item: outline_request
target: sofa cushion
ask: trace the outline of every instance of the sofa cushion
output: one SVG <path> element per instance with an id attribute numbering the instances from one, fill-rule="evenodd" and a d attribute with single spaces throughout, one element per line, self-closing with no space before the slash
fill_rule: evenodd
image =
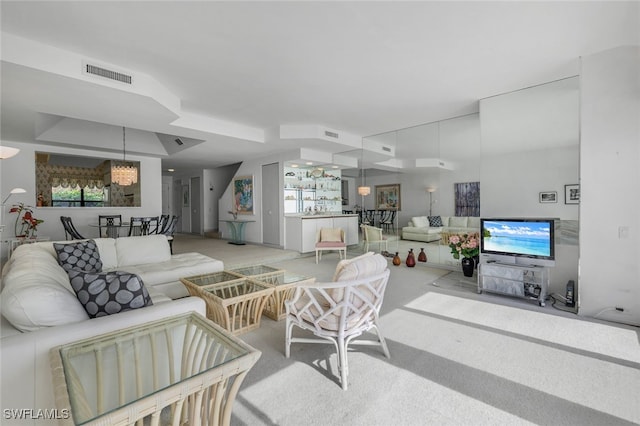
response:
<path id="1" fill-rule="evenodd" d="M 420 227 L 422 228 L 414 227 L 403 227 L 402 230 L 403 233 L 420 234 L 425 234 L 423 235 L 432 234 L 438 234 L 442 231 L 443 227 L 426 227 L 428 228 Z"/>
<path id="2" fill-rule="evenodd" d="M 19 285 L 9 285 L 3 289 L 1 298 L 2 314 L 15 328 L 23 332 L 36 330 L 41 328 L 73 323 L 87 320 L 88 316 L 74 294 L 54 281 L 48 280 L 42 272 L 22 275 L 19 279 Z M 60 266 L 56 265 L 57 269 L 64 273 Z M 68 287 L 70 282 L 66 279 Z"/>
<path id="3" fill-rule="evenodd" d="M 428 219 L 429 225 L 435 227 L 441 227 L 444 225 L 440 216 L 429 216 Z"/>
<path id="4" fill-rule="evenodd" d="M 197 275 L 222 271 L 225 268 L 223 262 L 198 253 L 182 253 L 173 255 L 169 261 L 158 263 L 151 263 L 127 266 L 122 269 L 139 275 L 143 280 L 147 286 L 176 282 L 181 278 Z"/>
<path id="5" fill-rule="evenodd" d="M 150 235 L 146 236 L 124 237 L 115 240 L 115 245 L 117 253 L 118 268 L 122 268 L 123 266 L 136 265 L 165 262 L 171 260 L 171 251 L 166 236 L 162 235 Z"/>
<path id="6" fill-rule="evenodd" d="M 79 270 L 68 270 L 71 285 L 77 295 L 78 299 L 91 319 L 152 305 L 154 305 L 140 277 L 129 272 L 115 271 L 102 273 L 86 272 Z"/>
<path id="7" fill-rule="evenodd" d="M 467 227 L 470 228 L 475 228 L 479 230 L 480 226 L 480 217 L 468 217 L 467 222 Z"/>
<path id="8" fill-rule="evenodd" d="M 103 269 L 99 251 L 95 241 L 90 240 L 73 242 L 64 244 L 60 243 L 54 243 L 53 246 L 56 251 L 58 263 L 67 271 L 72 269 L 81 270 L 87 272 L 99 272 Z"/>
<path id="9" fill-rule="evenodd" d="M 112 238 L 96 238 L 94 240 L 98 248 L 103 266 L 103 270 L 109 270 L 117 268 L 118 262 L 115 241 L 116 243 L 116 239 Z"/>
<path id="10" fill-rule="evenodd" d="M 467 217 L 455 217 L 455 216 L 449 218 L 449 225 L 447 226 L 454 228 L 466 228 L 467 226 Z"/>
<path id="11" fill-rule="evenodd" d="M 417 217 L 412 217 L 411 220 L 413 224 L 414 227 L 419 227 L 417 228 L 424 227 L 429 227 L 430 225 L 429 221 L 426 216 L 421 216 Z"/>

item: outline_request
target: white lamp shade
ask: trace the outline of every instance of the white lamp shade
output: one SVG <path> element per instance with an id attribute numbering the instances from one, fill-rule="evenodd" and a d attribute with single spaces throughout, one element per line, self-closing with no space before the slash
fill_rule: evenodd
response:
<path id="1" fill-rule="evenodd" d="M 10 147 L 6 146 L 0 146 L 0 159 L 6 159 L 15 156 L 20 150 L 17 148 Z"/>

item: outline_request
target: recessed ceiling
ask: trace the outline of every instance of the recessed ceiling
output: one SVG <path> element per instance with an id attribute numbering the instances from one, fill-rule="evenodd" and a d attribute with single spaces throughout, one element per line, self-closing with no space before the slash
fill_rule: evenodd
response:
<path id="1" fill-rule="evenodd" d="M 1 2 L 2 51 L 2 140 L 35 142 L 37 114 L 49 114 L 202 141 L 185 149 L 163 155 L 163 169 L 216 167 L 302 147 L 338 152 L 354 149 L 318 140 L 282 140 L 277 136 L 281 125 L 319 125 L 360 137 L 477 112 L 479 99 L 579 74 L 579 57 L 621 45 L 640 44 L 640 3 L 600 1 L 576 2 L 204 2 L 152 1 L 146 2 L 5 1 Z M 46 70 L 46 65 L 74 69 L 82 64 L 60 64 L 67 53 L 134 72 L 146 76 L 176 103 L 166 102 L 159 98 Z M 11 35 L 47 46 L 42 56 L 28 51 L 13 52 Z"/>

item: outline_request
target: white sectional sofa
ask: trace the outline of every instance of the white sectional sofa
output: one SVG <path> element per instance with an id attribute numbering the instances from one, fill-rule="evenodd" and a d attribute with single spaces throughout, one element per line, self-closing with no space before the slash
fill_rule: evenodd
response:
<path id="1" fill-rule="evenodd" d="M 19 331 L 32 331 L 44 327 L 56 326 L 89 320 L 89 316 L 72 289 L 67 272 L 58 263 L 53 241 L 20 245 L 3 268 L 3 288 L 0 294 L 0 303 L 2 315 Z M 164 235 L 152 235 L 150 236 L 118 238 L 100 238 L 94 239 L 99 252 L 103 272 L 116 271 L 124 271 L 138 275 L 142 280 L 154 304 L 188 296 L 188 292 L 179 281 L 181 277 L 221 271 L 225 268 L 221 261 L 196 253 L 190 253 L 171 255 L 168 241 Z M 3 336 L 11 331 L 3 329 Z M 68 240 L 57 243 L 70 243 Z"/>
<path id="2" fill-rule="evenodd" d="M 407 240 L 429 242 L 441 240 L 443 236 L 459 233 L 460 234 L 478 232 L 480 231 L 480 217 L 475 217 L 439 216 L 442 226 L 430 226 L 430 217 L 424 216 L 411 217 L 407 226 L 402 228 L 402 239 Z M 433 223 L 436 216 L 431 216 L 431 222 Z"/>
<path id="3" fill-rule="evenodd" d="M 0 391 L 0 406 L 3 425 L 34 425 L 57 424 L 58 420 L 45 418 L 53 413 L 59 416 L 65 413 L 55 411 L 55 394 L 49 362 L 49 352 L 52 347 L 105 333 L 113 332 L 140 324 L 192 311 L 205 315 L 206 307 L 203 299 L 191 297 L 179 281 L 180 277 L 220 271 L 225 267 L 222 262 L 197 253 L 171 255 L 165 235 L 111 239 L 107 238 L 95 239 L 103 266 L 102 271 L 124 270 L 139 275 L 148 291 L 154 305 L 90 319 L 71 286 L 67 273 L 58 263 L 52 241 L 22 245 L 17 248 L 3 269 L 2 290 L 0 301 L 2 320 L 0 336 L 0 373 L 2 377 Z"/>

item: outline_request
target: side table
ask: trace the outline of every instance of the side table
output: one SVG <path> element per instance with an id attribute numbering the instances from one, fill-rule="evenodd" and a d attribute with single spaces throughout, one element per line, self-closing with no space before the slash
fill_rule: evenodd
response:
<path id="1" fill-rule="evenodd" d="M 194 313 L 187 313 L 52 348 L 50 358 L 57 405 L 59 409 L 69 409 L 71 414 L 66 424 L 100 425 L 131 424 L 137 422 L 154 425 L 161 423 L 199 425 L 229 425 L 232 405 L 242 382 L 262 353 L 223 330 L 217 325 Z"/>

